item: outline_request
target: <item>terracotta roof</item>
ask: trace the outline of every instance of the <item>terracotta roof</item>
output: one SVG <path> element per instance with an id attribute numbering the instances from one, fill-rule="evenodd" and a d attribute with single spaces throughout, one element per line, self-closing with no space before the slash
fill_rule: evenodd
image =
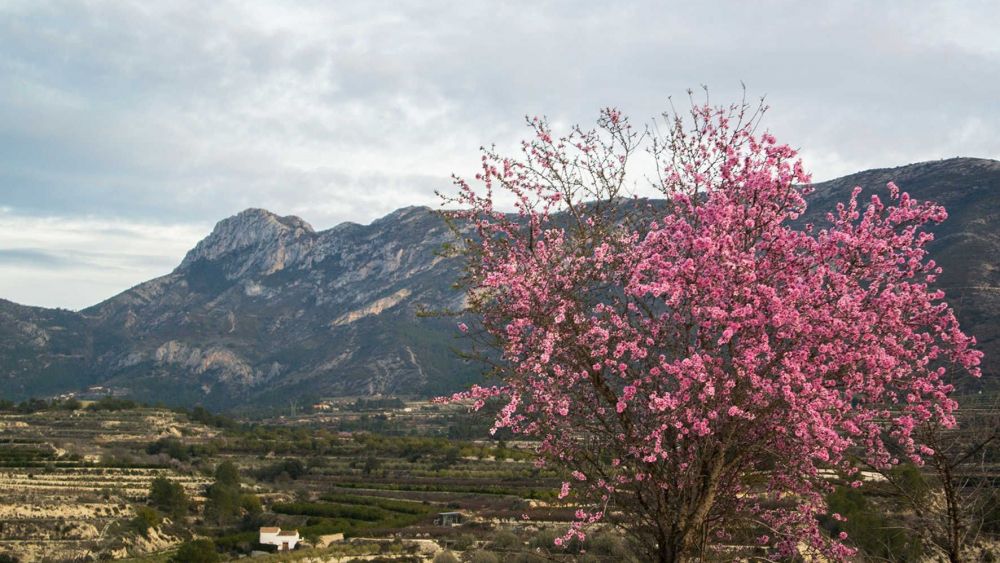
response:
<path id="1" fill-rule="evenodd" d="M 280 531 L 277 536 L 298 536 L 298 534 L 297 530 L 292 530 L 294 531 Z"/>
<path id="2" fill-rule="evenodd" d="M 278 527 L 261 527 L 260 529 L 260 533 L 264 533 L 275 534 L 280 532 L 282 530 Z"/>

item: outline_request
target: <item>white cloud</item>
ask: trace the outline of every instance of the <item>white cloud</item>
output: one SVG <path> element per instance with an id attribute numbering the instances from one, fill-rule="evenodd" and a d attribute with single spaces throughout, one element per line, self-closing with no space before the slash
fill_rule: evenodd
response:
<path id="1" fill-rule="evenodd" d="M 1000 158 L 1000 57 L 1000 43 L 991 25 L 1000 19 L 1000 5 L 994 2 L 839 2 L 822 5 L 781 1 L 702 3 L 548 1 L 504 3 L 430 1 L 337 3 L 308 0 L 297 2 L 46 2 L 34 0 L 0 4 L 0 204 L 16 216 L 106 220 L 206 225 L 251 205 L 301 215 L 320 229 L 345 220 L 365 223 L 403 204 L 435 204 L 434 190 L 450 187 L 449 174 L 474 172 L 480 144 L 511 146 L 525 132 L 520 121 L 525 114 L 546 114 L 557 123 L 591 122 L 600 106 L 618 105 L 640 121 L 664 109 L 668 95 L 683 98 L 685 89 L 708 83 L 717 102 L 736 100 L 742 80 L 753 97 L 766 93 L 773 108 L 767 123 L 779 138 L 801 148 L 817 179 L 826 179 L 862 169 L 958 155 Z M 2 296 L 19 296 L 13 272 L 0 266 Z M 108 257 L 119 249 L 111 238 L 92 242 Z M 131 281 L 108 274 L 108 287 L 124 289 Z M 58 254 L 66 243 L 51 240 L 38 248 Z M 47 293 L 35 292 L 32 302 L 45 303 Z M 178 234 L 175 247 L 191 242 Z"/>
<path id="2" fill-rule="evenodd" d="M 72 309 L 85 308 L 139 283 L 170 272 L 188 249 L 209 232 L 210 225 L 169 224 L 161 225 L 95 218 L 25 217 L 2 211 L 0 215 L 0 273 L 0 296 L 23 304 L 62 307 Z"/>

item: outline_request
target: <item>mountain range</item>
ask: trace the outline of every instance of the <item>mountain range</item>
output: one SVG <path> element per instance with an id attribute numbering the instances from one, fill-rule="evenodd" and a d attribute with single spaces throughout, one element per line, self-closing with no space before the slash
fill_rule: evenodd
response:
<path id="1" fill-rule="evenodd" d="M 0 396 L 11 399 L 51 395 L 101 385 L 143 400 L 236 409 L 337 396 L 392 394 L 431 396 L 459 389 L 480 378 L 480 367 L 460 358 L 453 350 L 461 346 L 453 318 L 420 315 L 422 311 L 461 308 L 464 296 L 452 286 L 462 271 L 460 262 L 439 252 L 452 236 L 442 217 L 427 207 L 406 207 L 364 226 L 348 222 L 320 232 L 298 217 L 282 217 L 262 209 L 249 209 L 222 221 L 187 254 L 175 270 L 79 312 L 24 306 L 0 299 Z M 862 172 L 815 185 L 806 219 L 820 224 L 825 214 L 857 185 L 880 194 L 890 179 L 916 198 L 934 200 L 946 206 L 950 218 L 936 228 L 930 254 L 945 270 L 938 282 L 967 332 L 975 335 L 986 354 L 984 385 L 1000 381 L 1000 173 L 1000 161 L 958 158 Z"/>

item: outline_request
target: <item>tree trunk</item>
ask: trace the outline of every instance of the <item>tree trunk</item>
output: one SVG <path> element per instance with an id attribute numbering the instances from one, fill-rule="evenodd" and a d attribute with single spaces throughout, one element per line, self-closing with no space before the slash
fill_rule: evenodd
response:
<path id="1" fill-rule="evenodd" d="M 947 516 L 947 554 L 950 563 L 961 563 L 961 559 L 962 507 L 960 507 L 955 488 L 955 484 L 951 469 L 946 459 L 937 458 L 938 470 L 943 483 L 946 502 Z"/>
<path id="2" fill-rule="evenodd" d="M 683 553 L 682 542 L 682 538 L 678 537 L 676 533 L 662 538 L 658 543 L 657 563 L 680 563 L 686 560 Z"/>

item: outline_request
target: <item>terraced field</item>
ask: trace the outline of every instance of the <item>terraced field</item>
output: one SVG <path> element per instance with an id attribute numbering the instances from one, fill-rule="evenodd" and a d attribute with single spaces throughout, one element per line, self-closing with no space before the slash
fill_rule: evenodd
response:
<path id="1" fill-rule="evenodd" d="M 372 413 L 346 413 L 344 417 L 300 417 L 240 425 L 202 411 L 197 414 L 150 408 L 115 410 L 49 408 L 33 413 L 0 412 L 0 552 L 15 555 L 25 562 L 141 557 L 164 561 L 179 543 L 195 537 L 211 537 L 222 554 L 233 558 L 258 548 L 256 528 L 267 525 L 297 530 L 310 541 L 327 534 L 343 533 L 349 542 L 319 553 L 353 553 L 412 561 L 417 550 L 428 557 L 445 547 L 485 545 L 499 529 L 538 529 L 546 524 L 563 525 L 572 518 L 572 507 L 550 506 L 559 478 L 534 466 L 529 444 L 515 447 L 493 441 L 457 441 L 446 437 L 451 416 L 435 412 L 400 418 L 396 425 L 437 435 L 386 435 L 358 429 Z M 151 509 L 151 482 L 162 476 L 179 485 L 191 504 L 171 520 L 164 510 L 153 512 L 164 523 L 137 529 L 137 512 Z M 237 504 L 224 516 L 211 498 L 217 469 L 228 461 L 238 471 Z M 441 512 L 462 512 L 463 526 L 443 526 L 437 521 Z M 523 521 L 525 513 L 534 519 L 530 524 Z"/>
<path id="2" fill-rule="evenodd" d="M 207 482 L 206 478 L 178 472 L 164 465 L 133 457 L 132 451 L 161 436 L 188 434 L 195 440 L 210 440 L 216 431 L 188 423 L 167 410 L 138 409 L 130 411 L 108 412 L 82 410 L 0 415 L 0 552 L 18 556 L 22 561 L 45 560 L 82 560 L 88 557 L 123 555 L 129 550 L 160 549 L 179 540 L 154 534 L 139 544 L 127 532 L 127 523 L 134 515 L 133 505 L 145 501 L 152 479 L 164 474 L 179 482 L 192 495 L 199 495 Z"/>
<path id="3" fill-rule="evenodd" d="M 556 474 L 535 468 L 530 450 L 505 447 L 493 442 L 461 442 L 442 437 L 377 435 L 365 432 L 345 433 L 328 420 L 317 423 L 314 418 L 304 417 L 295 421 L 285 420 L 283 425 L 244 431 L 220 441 L 218 457 L 236 460 L 247 473 L 258 477 L 258 494 L 265 503 L 268 524 L 297 529 L 307 536 L 343 532 L 347 538 L 402 538 L 408 541 L 434 541 L 445 546 L 473 537 L 485 543 L 498 526 L 519 527 L 556 523 L 563 525 L 574 517 L 571 507 L 548 507 L 560 485 Z M 439 513 L 457 511 L 463 513 L 465 525 L 458 527 L 436 525 Z M 218 539 L 223 546 L 247 545 L 250 534 L 238 534 Z M 301 462 L 298 472 L 294 476 L 280 472 L 281 464 Z M 521 517 L 527 513 L 533 520 L 527 525 Z"/>

